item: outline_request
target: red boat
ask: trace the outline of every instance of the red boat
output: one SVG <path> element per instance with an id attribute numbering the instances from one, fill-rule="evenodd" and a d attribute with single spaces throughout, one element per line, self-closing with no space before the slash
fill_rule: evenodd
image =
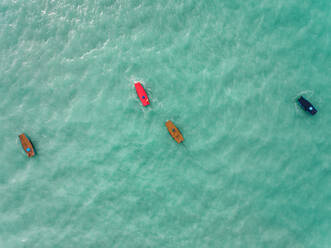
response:
<path id="1" fill-rule="evenodd" d="M 140 82 L 136 82 L 138 83 L 135 83 L 135 86 L 137 93 L 138 96 L 144 107 L 145 106 L 146 106 L 150 104 L 147 94 Z"/>
<path id="2" fill-rule="evenodd" d="M 32 144 L 31 142 L 25 134 L 24 133 L 20 135 L 19 136 L 20 140 L 23 148 L 26 153 L 27 153 L 28 157 L 31 157 L 35 155 L 34 149 Z"/>

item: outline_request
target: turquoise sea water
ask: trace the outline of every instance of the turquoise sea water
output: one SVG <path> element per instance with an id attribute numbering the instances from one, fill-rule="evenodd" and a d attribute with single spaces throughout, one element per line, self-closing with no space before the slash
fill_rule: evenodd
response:
<path id="1" fill-rule="evenodd" d="M 0 203 L 0 248 L 114 247 L 118 248 L 175 247 L 273 247 L 278 248 L 331 247 L 331 126 L 331 45 L 331 2 L 327 0 L 283 0 L 273 1 L 205 0 L 166 1 L 108 0 L 49 1 L 45 0 L 14 1 L 2 0 L 0 4 Z M 28 158 L 21 147 L 18 136 L 22 131 L 30 137 L 37 151 L 37 157 Z M 299 108 L 295 101 L 300 94 L 306 96 L 320 111 L 314 116 L 308 115 Z M 170 137 L 164 124 L 170 118 L 184 134 L 185 142 L 179 145 Z M 135 81 L 143 82 L 152 104 L 144 109 L 138 99 L 133 85 Z"/>

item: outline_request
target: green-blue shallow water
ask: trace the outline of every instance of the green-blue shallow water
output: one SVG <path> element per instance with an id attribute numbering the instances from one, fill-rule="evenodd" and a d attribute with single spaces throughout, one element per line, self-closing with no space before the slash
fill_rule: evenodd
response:
<path id="1" fill-rule="evenodd" d="M 205 0 L 166 1 L 146 0 L 78 0 L 39 0 L 19 1 L 2 0 L 0 4 L 0 231 L 0 248 L 36 247 L 41 248 L 114 247 L 118 248 L 177 247 L 199 248 L 224 247 L 326 248 L 331 246 L 331 79 L 331 4 L 330 0 L 280 0 L 276 1 Z M 18 137 L 23 131 L 30 137 L 37 151 L 37 157 L 28 158 L 22 149 Z M 143 109 L 134 89 L 134 81 L 142 81 L 149 95 L 152 104 Z M 306 96 L 320 111 L 312 117 L 300 109 L 295 101 L 300 94 Z M 185 142 L 179 145 L 170 137 L 164 124 L 170 118 L 184 134 Z"/>

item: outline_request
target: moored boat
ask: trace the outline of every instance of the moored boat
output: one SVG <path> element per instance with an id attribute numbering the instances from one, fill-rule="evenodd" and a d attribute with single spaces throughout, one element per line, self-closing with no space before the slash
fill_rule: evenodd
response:
<path id="1" fill-rule="evenodd" d="M 180 143 L 184 141 L 184 139 L 181 133 L 177 127 L 176 127 L 172 121 L 168 120 L 165 124 L 171 136 L 175 139 L 177 143 Z"/>
<path id="2" fill-rule="evenodd" d="M 139 98 L 143 105 L 144 106 L 146 106 L 150 104 L 149 99 L 145 90 L 140 82 L 136 82 L 138 83 L 135 83 L 135 86 L 137 94 Z"/>
<path id="3" fill-rule="evenodd" d="M 23 133 L 24 134 L 20 134 L 19 137 L 23 148 L 26 153 L 27 153 L 28 157 L 31 157 L 35 155 L 35 152 L 32 144 L 28 137 Z"/>
<path id="4" fill-rule="evenodd" d="M 304 110 L 308 112 L 312 115 L 315 115 L 317 112 L 316 108 L 307 100 L 302 96 L 299 99 L 298 97 L 298 101 L 300 105 Z"/>

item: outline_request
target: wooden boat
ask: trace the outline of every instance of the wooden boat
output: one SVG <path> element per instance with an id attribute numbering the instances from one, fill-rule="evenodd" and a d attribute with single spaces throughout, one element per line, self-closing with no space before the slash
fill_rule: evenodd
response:
<path id="1" fill-rule="evenodd" d="M 180 143 L 184 141 L 184 139 L 181 133 L 177 127 L 176 127 L 172 121 L 168 120 L 165 124 L 168 129 L 169 132 L 171 136 L 175 139 L 177 143 Z"/>
<path id="2" fill-rule="evenodd" d="M 35 152 L 33 146 L 31 142 L 25 134 L 24 133 L 20 135 L 19 136 L 20 140 L 23 148 L 26 153 L 27 153 L 28 157 L 31 157 L 35 155 Z"/>
<path id="3" fill-rule="evenodd" d="M 308 112 L 312 115 L 315 115 L 317 112 L 316 108 L 307 100 L 302 96 L 298 99 L 298 101 L 300 105 L 304 110 Z"/>
<path id="4" fill-rule="evenodd" d="M 144 106 L 146 106 L 150 104 L 149 99 L 146 92 L 140 82 L 136 82 L 138 83 L 135 83 L 135 86 L 137 94 L 139 98 L 143 105 Z"/>

